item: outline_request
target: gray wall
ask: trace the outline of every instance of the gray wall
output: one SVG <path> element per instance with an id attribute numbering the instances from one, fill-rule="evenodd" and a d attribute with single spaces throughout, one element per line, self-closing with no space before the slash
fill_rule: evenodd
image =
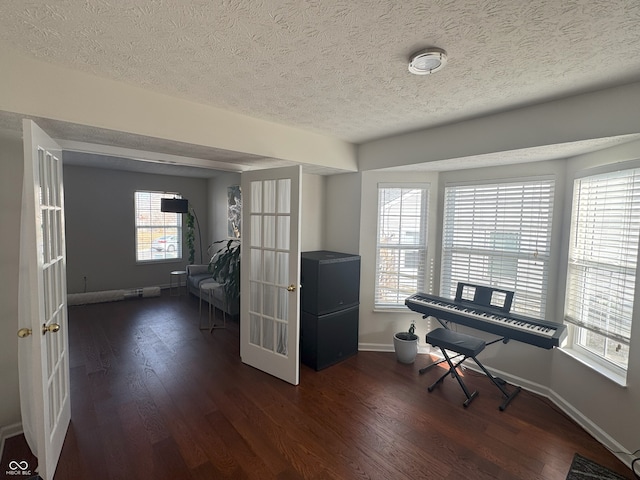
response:
<path id="1" fill-rule="evenodd" d="M 16 333 L 19 328 L 18 321 L 18 287 L 20 216 L 23 174 L 23 148 L 20 134 L 12 134 L 0 130 L 0 276 L 2 283 L 0 290 L 0 366 L 0 431 L 4 427 L 19 423 L 21 419 L 19 403 L 18 368 L 17 360 L 19 340 Z"/>
<path id="2" fill-rule="evenodd" d="M 208 245 L 215 241 L 224 240 L 228 238 L 227 198 L 227 188 L 230 186 L 240 185 L 241 174 L 233 173 L 218 176 L 208 181 L 208 200 L 210 207 L 210 224 L 208 241 Z M 223 244 L 212 247 L 211 255 L 212 254 Z M 207 264 L 208 258 L 205 262 Z"/>
<path id="3" fill-rule="evenodd" d="M 87 292 L 169 285 L 169 271 L 184 268 L 188 262 L 188 251 L 183 241 L 183 259 L 150 264 L 137 264 L 135 258 L 134 191 L 139 190 L 179 192 L 195 208 L 202 231 L 203 256 L 206 260 L 206 252 L 209 210 L 207 202 L 207 180 L 163 175 L 156 175 L 78 166 L 64 166 L 68 294 L 85 292 L 84 276 L 87 278 L 86 287 Z M 199 263 L 199 249 L 196 242 L 196 263 Z"/>

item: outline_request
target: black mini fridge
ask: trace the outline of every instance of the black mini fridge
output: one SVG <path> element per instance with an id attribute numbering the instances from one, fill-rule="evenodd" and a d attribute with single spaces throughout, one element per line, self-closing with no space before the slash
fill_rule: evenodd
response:
<path id="1" fill-rule="evenodd" d="M 301 361 L 316 370 L 320 370 L 358 353 L 360 257 L 356 255 L 322 250 L 301 253 Z"/>

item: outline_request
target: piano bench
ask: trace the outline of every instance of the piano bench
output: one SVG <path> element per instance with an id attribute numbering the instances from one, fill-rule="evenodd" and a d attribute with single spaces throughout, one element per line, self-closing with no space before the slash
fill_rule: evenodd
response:
<path id="1" fill-rule="evenodd" d="M 486 343 L 484 340 L 473 336 L 453 331 L 443 328 L 438 328 L 427 334 L 426 341 L 433 346 L 443 348 L 463 355 L 466 357 L 474 357 L 484 350 Z"/>
<path id="2" fill-rule="evenodd" d="M 433 346 L 440 348 L 445 360 L 449 366 L 449 370 L 431 385 L 428 387 L 428 391 L 432 392 L 438 384 L 442 383 L 446 376 L 450 374 L 456 379 L 463 391 L 466 397 L 463 406 L 467 407 L 478 394 L 477 390 L 470 393 L 458 372 L 457 369 L 467 358 L 471 358 L 492 382 L 502 393 L 505 401 L 498 407 L 502 412 L 511 401 L 520 391 L 520 387 L 518 387 L 510 394 L 503 386 L 504 382 L 496 378 L 477 360 L 476 356 L 483 351 L 486 346 L 486 342 L 479 338 L 469 335 L 449 330 L 445 328 L 437 328 L 427 334 L 426 341 Z M 463 356 L 462 360 L 454 364 L 451 357 L 447 354 L 447 350 L 457 353 L 456 357 Z"/>

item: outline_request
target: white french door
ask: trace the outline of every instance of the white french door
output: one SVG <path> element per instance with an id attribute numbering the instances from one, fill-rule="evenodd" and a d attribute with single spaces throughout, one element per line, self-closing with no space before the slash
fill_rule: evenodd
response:
<path id="1" fill-rule="evenodd" d="M 299 225 L 301 166 L 280 168 L 242 173 L 243 214 L 241 277 L 241 326 L 240 330 L 241 358 L 243 362 L 294 385 L 299 384 L 299 326 L 300 230 Z"/>
<path id="2" fill-rule="evenodd" d="M 22 419 L 25 437 L 38 461 L 38 474 L 45 480 L 53 478 L 70 420 L 70 398 L 66 287 L 66 266 L 64 224 L 64 205 L 61 148 L 31 120 L 23 120 L 24 153 L 24 180 L 23 184 L 19 293 L 19 359 L 19 373 Z"/>

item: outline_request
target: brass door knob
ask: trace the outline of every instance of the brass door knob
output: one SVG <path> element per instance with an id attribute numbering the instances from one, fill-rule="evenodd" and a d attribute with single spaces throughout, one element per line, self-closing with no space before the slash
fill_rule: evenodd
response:
<path id="1" fill-rule="evenodd" d="M 17 335 L 21 338 L 25 338 L 32 334 L 32 329 L 28 328 L 22 328 L 18 330 Z"/>
<path id="2" fill-rule="evenodd" d="M 48 332 L 54 333 L 59 331 L 60 329 L 60 325 L 55 323 L 53 323 L 48 326 L 45 324 L 43 324 L 42 329 L 42 333 L 43 335 L 47 333 Z"/>
<path id="3" fill-rule="evenodd" d="M 292 284 L 287 287 L 287 291 L 292 292 L 294 292 L 296 290 L 296 286 Z"/>

